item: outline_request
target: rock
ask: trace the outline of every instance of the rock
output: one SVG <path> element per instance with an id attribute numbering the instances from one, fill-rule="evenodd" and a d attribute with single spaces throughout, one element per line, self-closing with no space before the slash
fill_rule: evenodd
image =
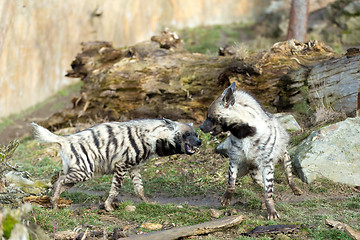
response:
<path id="1" fill-rule="evenodd" d="M 127 205 L 124 210 L 128 212 L 132 212 L 136 211 L 136 206 L 128 205 Z"/>
<path id="2" fill-rule="evenodd" d="M 278 113 L 273 115 L 277 118 L 279 118 L 278 119 L 287 131 L 295 131 L 300 130 L 302 129 L 296 120 L 293 115 L 285 113 Z"/>
<path id="3" fill-rule="evenodd" d="M 26 193 L 37 195 L 39 195 L 45 192 L 46 188 L 50 188 L 52 185 L 47 181 L 38 180 L 34 181 L 25 177 L 23 172 L 10 171 L 5 174 L 5 180 L 12 184 Z"/>
<path id="4" fill-rule="evenodd" d="M 41 228 L 34 223 L 30 223 L 27 221 L 23 221 L 24 217 L 32 210 L 31 204 L 23 204 L 22 206 L 16 209 L 12 208 L 12 209 L 5 207 L 0 210 L 0 235 L 2 239 L 17 240 L 21 239 L 22 240 L 33 239 L 44 240 L 49 238 Z"/>
<path id="5" fill-rule="evenodd" d="M 162 224 L 152 223 L 145 223 L 140 226 L 145 229 L 154 231 L 159 230 L 163 227 Z"/>
<path id="6" fill-rule="evenodd" d="M 210 209 L 209 212 L 211 217 L 216 218 L 220 217 L 223 213 L 222 211 L 215 209 Z"/>
<path id="7" fill-rule="evenodd" d="M 11 232 L 11 236 L 10 236 L 9 240 L 28 240 L 29 238 L 29 234 L 28 230 L 23 224 L 17 223 L 14 227 Z"/>
<path id="8" fill-rule="evenodd" d="M 301 179 L 306 183 L 310 183 L 318 177 L 322 176 L 335 182 L 358 186 L 360 186 L 360 146 L 360 140 L 359 136 L 360 132 L 360 117 L 349 118 L 344 121 L 333 124 L 314 132 L 298 146 L 292 159 L 296 170 Z"/>
<path id="9" fill-rule="evenodd" d="M 345 6 L 343 10 L 344 10 L 344 13 L 351 15 L 355 15 L 360 13 L 360 1 L 358 0 L 356 1 L 350 2 L 349 4 Z"/>

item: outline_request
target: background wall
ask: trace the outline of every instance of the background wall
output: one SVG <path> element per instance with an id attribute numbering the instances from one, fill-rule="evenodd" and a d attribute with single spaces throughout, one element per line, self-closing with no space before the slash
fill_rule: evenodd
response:
<path id="1" fill-rule="evenodd" d="M 146 0 L 79 0 L 75 1 L 71 0 L 19 0 L 13 1 L 5 0 L 0 2 L 0 118 L 21 111 L 48 97 L 75 80 L 64 77 L 66 70 L 70 68 L 70 64 L 80 49 L 80 43 L 84 41 L 95 40 L 111 41 L 117 47 L 129 45 L 146 40 L 166 27 L 174 27 L 179 28 L 215 24 L 237 22 L 252 19 L 268 5 L 269 0 Z"/>

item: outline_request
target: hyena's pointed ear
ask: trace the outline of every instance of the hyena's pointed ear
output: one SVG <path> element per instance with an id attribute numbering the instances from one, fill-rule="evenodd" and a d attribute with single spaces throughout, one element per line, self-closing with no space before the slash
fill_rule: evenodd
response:
<path id="1" fill-rule="evenodd" d="M 234 92 L 235 90 L 235 83 L 233 82 L 223 93 L 223 98 L 222 100 L 224 104 L 224 107 L 227 108 L 231 107 L 235 102 Z"/>
<path id="2" fill-rule="evenodd" d="M 188 123 L 189 126 L 193 127 L 193 123 Z"/>
<path id="3" fill-rule="evenodd" d="M 175 128 L 175 122 L 174 122 L 171 120 L 164 118 L 163 119 L 163 120 L 168 128 L 172 130 L 176 129 Z"/>

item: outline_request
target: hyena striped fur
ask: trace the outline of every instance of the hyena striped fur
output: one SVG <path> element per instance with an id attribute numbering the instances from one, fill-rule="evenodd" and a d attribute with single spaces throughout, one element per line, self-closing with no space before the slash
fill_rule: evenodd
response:
<path id="1" fill-rule="evenodd" d="M 268 219 L 277 219 L 279 216 L 275 209 L 273 198 L 274 172 L 275 164 L 279 161 L 282 163 L 286 176 L 287 181 L 291 188 L 294 194 L 301 196 L 302 192 L 294 183 L 291 170 L 291 161 L 286 148 L 288 144 L 289 138 L 287 132 L 273 115 L 263 110 L 260 104 L 250 95 L 243 91 L 239 90 L 235 91 L 235 83 L 233 83 L 211 104 L 208 110 L 206 119 L 200 128 L 205 133 L 209 132 L 213 135 L 223 132 L 230 131 L 231 135 L 226 139 L 227 151 L 229 158 L 228 185 L 226 191 L 221 199 L 221 203 L 224 207 L 230 204 L 235 188 L 236 178 L 243 176 L 249 173 L 253 180 L 264 187 L 265 193 L 265 202 L 268 214 Z"/>
<path id="2" fill-rule="evenodd" d="M 46 129 L 34 123 L 31 124 L 33 131 L 35 137 L 43 142 L 56 143 L 60 145 L 60 155 L 63 165 L 63 173 L 54 185 L 51 201 L 53 208 L 57 208 L 57 202 L 61 193 L 70 188 L 76 183 L 85 181 L 91 178 L 95 175 L 108 174 L 113 174 L 112 182 L 108 198 L 105 202 L 105 208 L 108 212 L 113 210 L 112 203 L 114 199 L 118 194 L 122 185 L 125 174 L 129 172 L 136 194 L 144 201 L 148 201 L 144 194 L 142 181 L 140 173 L 140 166 L 148 160 L 158 156 L 167 156 L 175 154 L 192 154 L 195 152 L 194 147 L 200 146 L 201 142 L 191 124 L 185 124 L 165 119 L 145 119 L 125 122 L 115 122 L 103 123 L 74 134 L 65 136 L 60 136 L 52 133 Z"/>

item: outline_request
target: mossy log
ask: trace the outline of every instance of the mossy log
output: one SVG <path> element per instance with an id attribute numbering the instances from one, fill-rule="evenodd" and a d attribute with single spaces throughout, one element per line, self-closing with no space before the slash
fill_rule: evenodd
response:
<path id="1" fill-rule="evenodd" d="M 238 87 L 251 93 L 267 108 L 274 112 L 279 105 L 279 93 L 283 93 L 287 86 L 281 85 L 283 75 L 296 71 L 339 56 L 322 42 L 313 41 L 306 43 L 301 43 L 294 40 L 276 43 L 270 50 L 252 53 L 240 58 L 238 54 L 230 56 L 209 56 L 201 54 L 187 52 L 182 46 L 181 41 L 168 33 L 164 33 L 159 37 L 153 37 L 151 41 L 143 42 L 131 47 L 116 49 L 108 42 L 98 42 L 82 43 L 83 48 L 71 65 L 72 69 L 68 72 L 67 76 L 80 78 L 84 83 L 79 97 L 73 99 L 73 108 L 55 114 L 41 124 L 53 130 L 80 123 L 96 123 L 106 121 L 121 121 L 139 118 L 158 118 L 165 117 L 175 120 L 199 123 L 204 120 L 208 106 L 230 83 L 235 81 Z"/>

